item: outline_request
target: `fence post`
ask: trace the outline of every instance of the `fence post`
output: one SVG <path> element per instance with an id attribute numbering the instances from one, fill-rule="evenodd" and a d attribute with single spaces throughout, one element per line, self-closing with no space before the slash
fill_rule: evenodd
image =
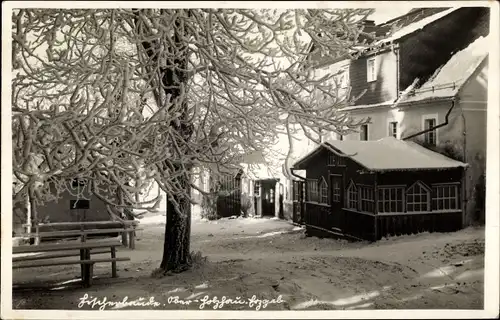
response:
<path id="1" fill-rule="evenodd" d="M 37 221 L 36 223 L 35 228 L 36 232 L 35 230 L 36 235 L 35 240 L 35 245 L 40 245 L 41 241 L 39 231 L 39 225 Z"/>

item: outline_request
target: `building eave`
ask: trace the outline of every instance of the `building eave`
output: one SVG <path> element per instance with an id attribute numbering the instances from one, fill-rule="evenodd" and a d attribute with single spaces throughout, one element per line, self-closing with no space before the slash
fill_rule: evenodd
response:
<path id="1" fill-rule="evenodd" d="M 398 103 L 397 106 L 398 110 L 403 111 L 409 108 L 422 106 L 438 102 L 450 102 L 455 100 L 456 102 L 457 98 L 457 94 L 453 95 L 434 98 L 432 96 L 431 98 L 427 98 L 420 100 L 416 100 Z"/>
<path id="2" fill-rule="evenodd" d="M 420 171 L 441 171 L 448 170 L 461 169 L 465 169 L 469 167 L 468 163 L 463 165 L 461 165 L 453 167 L 440 167 L 420 168 L 401 168 L 381 169 L 370 169 L 367 171 L 372 172 L 382 173 L 391 172 L 399 172 Z"/>

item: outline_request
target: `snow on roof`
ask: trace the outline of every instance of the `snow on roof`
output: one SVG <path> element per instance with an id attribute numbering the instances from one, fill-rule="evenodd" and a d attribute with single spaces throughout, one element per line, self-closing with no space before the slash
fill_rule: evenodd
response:
<path id="1" fill-rule="evenodd" d="M 336 149 L 369 170 L 376 171 L 422 170 L 443 169 L 463 167 L 468 165 L 450 158 L 421 146 L 414 142 L 399 140 L 393 137 L 387 137 L 382 139 L 373 141 L 345 141 L 335 140 L 326 142 L 332 147 Z M 303 162 L 324 147 L 319 147 L 294 165 L 298 166 Z"/>
<path id="2" fill-rule="evenodd" d="M 459 7 L 454 7 L 456 8 L 451 8 L 447 10 L 439 12 L 435 14 L 410 24 L 388 35 L 390 36 L 377 42 L 379 44 L 393 41 L 401 38 L 412 33 L 422 29 L 433 22 L 438 20 L 459 9 Z"/>
<path id="3" fill-rule="evenodd" d="M 409 94 L 406 98 L 402 99 L 401 103 L 420 101 L 430 99 L 437 99 L 449 97 L 454 97 L 469 78 L 471 77 L 488 54 L 489 48 L 488 42 L 491 37 L 479 37 L 466 48 L 456 53 L 449 59 L 447 63 L 437 69 L 427 82 Z"/>

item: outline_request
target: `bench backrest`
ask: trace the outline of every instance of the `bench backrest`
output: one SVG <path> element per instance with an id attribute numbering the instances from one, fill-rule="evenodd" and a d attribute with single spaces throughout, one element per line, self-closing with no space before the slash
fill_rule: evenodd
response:
<path id="1" fill-rule="evenodd" d="M 38 245 L 34 246 L 29 246 L 25 245 L 23 246 L 13 247 L 13 254 L 26 253 L 42 252 L 57 251 L 64 251 L 86 249 L 98 248 L 111 247 L 115 247 L 123 245 L 120 241 L 106 241 L 104 242 L 87 242 L 67 243 L 45 244 Z"/>

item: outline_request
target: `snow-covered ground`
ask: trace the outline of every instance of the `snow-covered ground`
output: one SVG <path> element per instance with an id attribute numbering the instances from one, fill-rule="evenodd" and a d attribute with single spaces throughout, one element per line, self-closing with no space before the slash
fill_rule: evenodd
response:
<path id="1" fill-rule="evenodd" d="M 36 284 L 52 283 L 57 290 L 43 289 L 43 295 L 33 289 L 13 291 L 14 306 L 18 308 L 77 309 L 79 300 L 84 294 L 120 301 L 127 295 L 130 300 L 141 297 L 153 297 L 165 309 L 198 309 L 201 303 L 193 303 L 189 306 L 171 303 L 172 297 L 195 300 L 205 296 L 247 297 L 255 296 L 261 299 L 275 299 L 281 294 L 283 302 L 268 305 L 265 310 L 361 309 L 365 308 L 388 309 L 414 308 L 465 309 L 483 308 L 484 228 L 469 228 L 455 233 L 439 234 L 423 234 L 386 239 L 372 244 L 364 242 L 350 243 L 343 240 L 306 238 L 301 229 L 287 222 L 274 219 L 243 218 L 208 221 L 193 218 L 191 250 L 200 252 L 208 258 L 207 262 L 196 264 L 192 270 L 158 279 L 150 277 L 152 270 L 159 266 L 163 249 L 164 214 L 147 214 L 142 220 L 135 251 L 122 248 L 117 256 L 128 256 L 132 261 L 119 264 L 119 279 L 110 279 L 110 265 L 95 265 L 95 284 L 87 290 L 63 282 L 79 275 L 79 267 L 49 267 L 36 269 L 14 270 L 14 282 L 33 285 L 36 273 Z M 222 309 L 256 309 L 245 305 L 226 304 Z"/>

